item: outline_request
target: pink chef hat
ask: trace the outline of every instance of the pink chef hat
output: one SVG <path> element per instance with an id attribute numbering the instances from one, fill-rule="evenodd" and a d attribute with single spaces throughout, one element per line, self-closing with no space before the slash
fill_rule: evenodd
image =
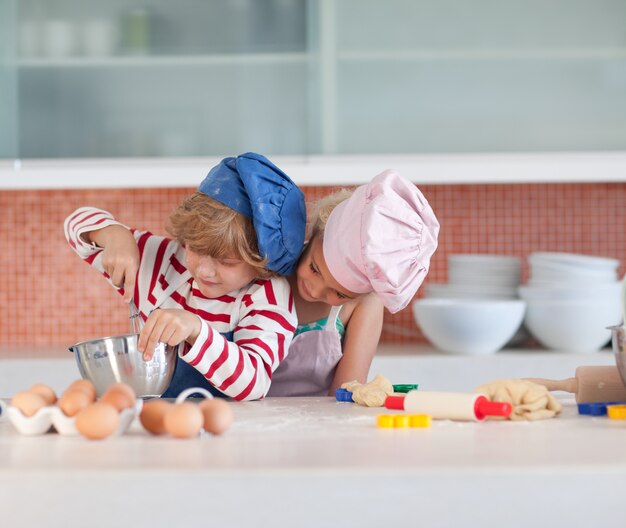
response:
<path id="1" fill-rule="evenodd" d="M 432 209 L 423 195 L 416 186 L 393 171 L 388 170 L 377 176 L 370 183 L 358 187 L 351 197 L 337 205 L 330 215 L 326 224 L 323 245 L 324 258 L 331 274 L 345 288 L 355 293 L 376 292 L 391 313 L 395 313 L 407 306 L 415 294 L 428 272 L 431 257 L 437 246 L 439 224 Z"/>

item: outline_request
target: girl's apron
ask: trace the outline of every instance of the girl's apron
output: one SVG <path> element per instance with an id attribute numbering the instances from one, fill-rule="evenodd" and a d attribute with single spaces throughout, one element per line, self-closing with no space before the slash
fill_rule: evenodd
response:
<path id="1" fill-rule="evenodd" d="M 294 337 L 286 357 L 273 374 L 268 396 L 327 396 L 338 363 L 342 357 L 342 349 L 341 336 L 337 329 L 336 325 L 341 306 L 332 306 L 326 322 L 322 329 L 306 331 Z"/>

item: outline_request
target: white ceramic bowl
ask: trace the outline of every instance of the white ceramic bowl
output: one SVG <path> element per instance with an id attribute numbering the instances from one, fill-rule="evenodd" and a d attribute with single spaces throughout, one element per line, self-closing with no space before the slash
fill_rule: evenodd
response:
<path id="1" fill-rule="evenodd" d="M 518 330 L 524 318 L 525 302 L 521 300 L 481 300 L 459 299 L 430 299 L 416 300 L 412 305 L 415 319 L 426 337 L 440 350 L 451 354 L 482 355 L 494 353 L 504 346 Z"/>
<path id="2" fill-rule="evenodd" d="M 524 322 L 527 329 L 541 344 L 550 349 L 563 351 L 580 353 L 597 351 L 608 343 L 612 333 L 606 327 L 620 323 L 622 316 L 619 296 L 613 300 L 558 300 L 534 298 L 527 298 L 527 308 Z"/>
<path id="3" fill-rule="evenodd" d="M 583 300 L 596 301 L 619 302 L 622 286 L 620 281 L 614 281 L 610 283 L 590 284 L 553 284 L 555 283 L 541 285 L 531 284 L 524 286 L 520 286 L 518 290 L 520 298 L 525 300 L 538 299 L 561 301 L 568 300 Z"/>
<path id="4" fill-rule="evenodd" d="M 552 252 L 536 252 L 531 254 L 528 258 L 530 265 L 541 264 L 557 265 L 562 268 L 573 269 L 582 269 L 588 271 L 592 270 L 599 271 L 616 271 L 620 264 L 620 260 L 603 257 L 599 257 L 590 255 L 566 253 Z"/>
<path id="5" fill-rule="evenodd" d="M 504 288 L 515 288 L 519 285 L 521 276 L 521 259 L 517 257 L 485 254 L 458 254 L 448 256 L 448 281 L 450 285 L 495 287 Z"/>
<path id="6" fill-rule="evenodd" d="M 481 271 L 468 270 L 456 271 L 449 269 L 448 274 L 448 279 L 450 284 L 465 285 L 479 285 L 505 287 L 517 287 L 520 282 L 520 272 L 508 273 L 500 273 L 496 272 L 492 273 Z"/>
<path id="7" fill-rule="evenodd" d="M 602 283 L 602 284 L 614 282 L 618 279 L 616 271 L 603 272 L 579 270 L 574 271 L 568 270 L 561 270 L 557 267 L 553 268 L 546 266 L 533 266 L 530 272 L 531 279 L 544 282 L 580 284 Z"/>
<path id="8" fill-rule="evenodd" d="M 425 286 L 426 297 L 430 298 L 475 299 L 513 299 L 517 298 L 517 287 L 505 287 L 489 285 L 473 284 L 468 284 L 464 285 L 444 283 L 445 284 L 432 283 Z"/>
<path id="9" fill-rule="evenodd" d="M 453 254 L 448 257 L 449 267 L 460 266 L 466 268 L 470 266 L 485 269 L 487 268 L 491 270 L 500 269 L 519 269 L 521 266 L 521 258 L 514 256 L 491 254 Z"/>

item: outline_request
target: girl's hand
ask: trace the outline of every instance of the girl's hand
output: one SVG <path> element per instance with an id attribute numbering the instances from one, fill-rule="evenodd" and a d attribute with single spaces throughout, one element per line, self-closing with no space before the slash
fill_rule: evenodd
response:
<path id="1" fill-rule="evenodd" d="M 91 241 L 103 248 L 101 260 L 104 271 L 108 274 L 114 286 L 124 289 L 123 297 L 126 302 L 130 302 L 134 294 L 136 279 L 140 263 L 140 255 L 137 243 L 131 232 L 125 227 L 118 225 L 112 225 L 97 231 L 89 233 Z"/>
<path id="2" fill-rule="evenodd" d="M 150 314 L 141 332 L 138 343 L 138 347 L 139 351 L 144 352 L 143 357 L 145 361 L 149 361 L 154 354 L 154 350 L 159 342 L 174 346 L 186 340 L 193 345 L 201 330 L 201 322 L 198 316 L 192 313 L 182 309 L 157 309 Z"/>

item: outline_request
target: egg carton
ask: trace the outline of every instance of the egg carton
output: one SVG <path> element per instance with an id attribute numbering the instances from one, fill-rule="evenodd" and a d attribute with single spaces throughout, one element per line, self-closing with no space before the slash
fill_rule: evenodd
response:
<path id="1" fill-rule="evenodd" d="M 58 406 L 54 405 L 43 407 L 32 416 L 28 417 L 24 415 L 18 408 L 5 404 L 0 401 L 0 421 L 4 419 L 8 419 L 20 434 L 32 436 L 45 434 L 52 429 L 62 435 L 71 436 L 75 436 L 80 434 L 76 428 L 75 423 L 75 417 L 67 417 Z M 121 435 L 127 430 L 135 418 L 140 414 L 143 403 L 142 399 L 136 399 L 134 407 L 120 411 L 120 421 L 118 429 L 114 434 Z"/>

